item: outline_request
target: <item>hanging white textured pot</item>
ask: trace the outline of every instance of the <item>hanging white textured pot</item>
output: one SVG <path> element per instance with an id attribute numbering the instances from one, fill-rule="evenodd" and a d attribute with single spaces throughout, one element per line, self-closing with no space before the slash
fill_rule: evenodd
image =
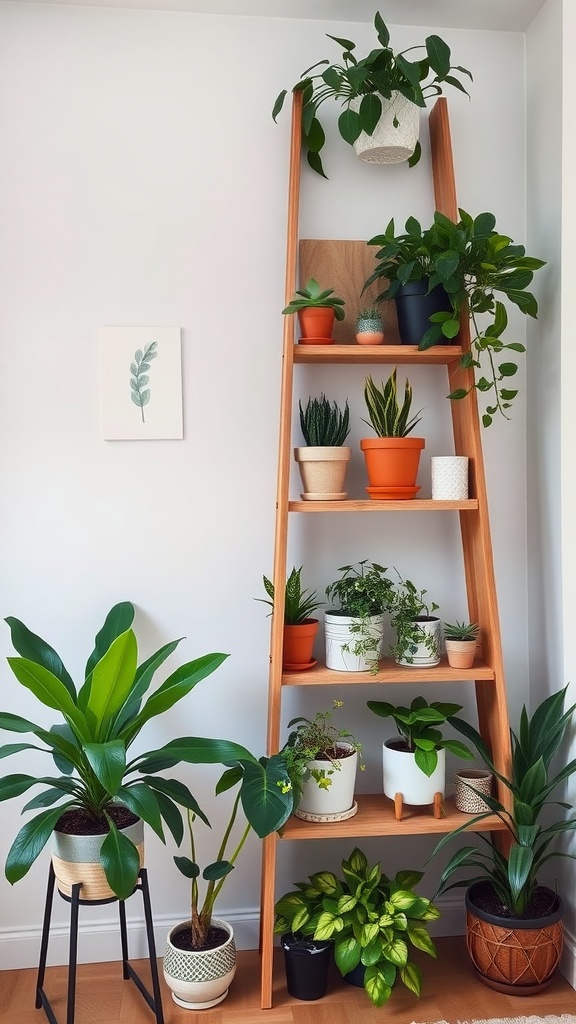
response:
<path id="1" fill-rule="evenodd" d="M 406 161 L 412 156 L 419 137 L 420 108 L 397 92 L 393 92 L 389 101 L 380 96 L 382 104 L 382 114 L 371 136 L 363 131 L 353 145 L 357 156 L 363 161 L 380 164 L 386 164 Z M 357 112 L 360 106 L 361 97 L 351 99 L 350 108 Z"/>
<path id="2" fill-rule="evenodd" d="M 381 656 L 384 617 L 380 614 L 363 618 L 343 615 L 335 612 L 325 612 L 326 667 L 333 670 L 351 672 L 370 671 Z"/>
<path id="3" fill-rule="evenodd" d="M 437 749 L 438 765 L 429 778 L 416 764 L 414 753 L 399 749 L 393 745 L 403 742 L 397 739 L 384 741 L 383 748 L 383 787 L 385 795 L 393 800 L 398 793 L 402 795 L 404 803 L 417 805 L 432 804 L 436 793 L 440 792 L 444 797 L 445 787 L 445 749 Z"/>

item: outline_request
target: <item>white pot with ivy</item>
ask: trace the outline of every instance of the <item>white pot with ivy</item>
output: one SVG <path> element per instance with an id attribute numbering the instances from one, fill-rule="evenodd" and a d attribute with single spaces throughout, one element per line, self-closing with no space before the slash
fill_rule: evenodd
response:
<path id="1" fill-rule="evenodd" d="M 317 712 L 314 718 L 296 717 L 289 722 L 290 734 L 281 754 L 285 761 L 294 793 L 295 815 L 306 820 L 323 821 L 336 820 L 352 816 L 357 809 L 354 799 L 355 780 L 362 746 L 347 729 L 339 729 L 331 723 L 332 711 L 342 707 L 344 702 L 335 700 L 333 709 L 325 712 Z"/>
<path id="2" fill-rule="evenodd" d="M 426 589 L 419 590 L 410 580 L 406 580 L 399 576 L 394 588 L 394 592 L 390 607 L 391 613 L 391 625 L 395 632 L 396 638 L 390 652 L 398 664 L 404 666 L 432 667 L 440 663 L 442 639 L 442 627 L 440 618 L 433 614 L 439 607 L 434 601 L 425 601 Z"/>
<path id="3" fill-rule="evenodd" d="M 326 598 L 338 606 L 329 609 L 325 615 L 326 667 L 336 671 L 377 673 L 382 650 L 384 623 L 384 611 L 389 608 L 394 588 L 392 581 L 386 576 L 387 569 L 377 563 L 362 560 L 357 563 L 340 567 L 341 578 L 326 587 Z"/>
<path id="4" fill-rule="evenodd" d="M 395 801 L 400 793 L 404 803 L 418 805 L 433 804 L 437 793 L 443 797 L 445 793 L 445 749 L 464 759 L 472 759 L 474 755 L 465 744 L 458 740 L 445 739 L 440 729 L 463 709 L 461 705 L 451 703 L 435 702 L 429 703 L 419 695 L 412 702 L 410 707 L 396 706 L 384 701 L 367 701 L 368 708 L 382 718 L 392 718 L 396 726 L 399 736 L 383 741 L 383 789 L 386 796 Z"/>
<path id="5" fill-rule="evenodd" d="M 352 450 L 344 444 L 349 432 L 349 409 L 347 400 L 342 410 L 336 401 L 331 401 L 322 393 L 320 398 L 309 397 L 305 407 L 299 402 L 300 423 L 305 445 L 294 448 L 294 456 L 299 468 L 303 486 L 302 499 L 311 501 L 324 500 L 344 500 L 348 495 L 344 489 L 346 473 Z"/>

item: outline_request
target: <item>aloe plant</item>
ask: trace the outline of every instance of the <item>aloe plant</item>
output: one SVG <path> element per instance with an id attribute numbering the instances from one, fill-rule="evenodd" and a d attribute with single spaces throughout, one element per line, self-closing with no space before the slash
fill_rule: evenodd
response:
<path id="1" fill-rule="evenodd" d="M 108 883 L 119 898 L 124 899 L 134 890 L 139 870 L 139 854 L 133 843 L 116 827 L 109 810 L 118 801 L 144 820 L 164 843 L 164 824 L 179 844 L 184 833 L 180 805 L 208 821 L 189 788 L 177 779 L 165 778 L 162 773 L 182 762 L 235 764 L 242 777 L 242 801 L 248 819 L 260 837 L 279 828 L 291 812 L 292 796 L 281 788 L 286 775 L 281 757 L 259 760 L 247 748 L 227 740 L 187 736 L 168 741 L 163 747 L 128 757 L 128 751 L 148 722 L 168 711 L 225 661 L 227 654 L 209 653 L 177 667 L 151 695 L 146 696 L 155 673 L 181 642 L 172 640 L 139 664 L 136 635 L 132 629 L 134 606 L 126 601 L 113 606 L 95 640 L 95 647 L 87 661 L 83 683 L 77 688 L 56 651 L 15 617 L 6 618 L 18 657 L 7 658 L 17 682 L 30 691 L 43 707 L 58 712 L 62 721 L 47 728 L 9 712 L 0 713 L 0 729 L 24 735 L 33 734 L 34 742 L 16 742 L 0 747 L 0 759 L 27 750 L 40 750 L 51 758 L 60 774 L 44 776 L 17 774 L 0 777 L 0 801 L 17 798 L 39 785 L 43 789 L 25 805 L 24 811 L 41 810 L 21 827 L 7 855 L 5 874 L 11 884 L 27 875 L 67 808 L 78 808 L 100 824 L 104 838 L 100 858 Z"/>
<path id="2" fill-rule="evenodd" d="M 307 446 L 342 446 L 349 433 L 349 409 L 347 399 L 343 410 L 341 410 L 336 401 L 331 402 L 322 393 L 319 399 L 310 397 L 304 409 L 300 400 L 299 404 L 300 422 L 303 435 Z"/>
<path id="3" fill-rule="evenodd" d="M 346 317 L 343 307 L 345 303 L 343 299 L 333 295 L 334 289 L 323 289 L 314 278 L 310 278 L 304 287 L 297 290 L 294 297 L 281 312 L 286 315 L 311 307 L 325 307 L 333 309 L 336 320 L 341 321 Z"/>
<path id="4" fill-rule="evenodd" d="M 479 627 L 477 623 L 473 623 L 456 621 L 454 624 L 444 623 L 444 634 L 445 640 L 464 641 L 474 641 L 478 639 Z"/>
<path id="5" fill-rule="evenodd" d="M 412 388 L 407 378 L 405 382 L 404 397 L 401 404 L 399 400 L 397 388 L 397 368 L 395 367 L 386 383 L 382 382 L 379 388 L 370 375 L 366 380 L 364 394 L 370 420 L 362 420 L 373 428 L 378 437 L 406 437 L 421 420 L 420 411 L 409 420 L 412 401 Z"/>

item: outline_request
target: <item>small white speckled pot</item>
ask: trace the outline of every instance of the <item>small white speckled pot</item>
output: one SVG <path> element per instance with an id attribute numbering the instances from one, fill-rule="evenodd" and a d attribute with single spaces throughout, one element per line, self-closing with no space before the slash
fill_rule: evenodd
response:
<path id="1" fill-rule="evenodd" d="M 172 944 L 172 935 L 185 926 L 191 925 L 191 921 L 183 921 L 176 925 L 168 934 L 163 966 L 164 978 L 172 993 L 173 1000 L 180 1006 L 187 1009 L 206 1009 L 216 1005 L 224 1000 L 236 971 L 236 950 L 233 929 L 228 923 L 220 919 L 212 918 L 212 924 L 229 932 L 229 937 L 223 944 L 211 950 L 203 951 L 194 951 L 182 950 Z"/>

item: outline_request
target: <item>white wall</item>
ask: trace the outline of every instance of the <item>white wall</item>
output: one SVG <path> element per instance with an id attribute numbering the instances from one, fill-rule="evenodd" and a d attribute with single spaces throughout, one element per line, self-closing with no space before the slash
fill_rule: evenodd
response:
<path id="1" fill-rule="evenodd" d="M 175 636 L 186 635 L 179 660 L 222 648 L 232 658 L 182 706 L 144 735 L 146 747 L 183 733 L 232 737 L 260 753 L 265 747 L 268 624 L 261 604 L 261 574 L 271 572 L 284 269 L 288 115 L 275 127 L 269 113 L 277 92 L 331 48 L 322 33 L 339 31 L 339 25 L 290 21 L 2 3 L 0 7 L 0 132 L 5 156 L 0 173 L 0 257 L 2 552 L 0 611 L 19 617 L 61 651 L 70 670 L 78 676 L 104 614 L 117 599 L 133 600 L 144 654 Z M 471 213 L 492 209 L 503 232 L 525 239 L 523 35 L 444 30 L 457 62 L 474 70 L 473 101 L 456 94 L 450 102 L 459 202 Z M 97 329 L 104 324 L 177 325 L 183 328 L 185 442 L 103 442 L 100 431 Z M 397 566 L 431 593 L 447 619 L 464 614 L 456 523 L 444 516 L 364 518 L 359 536 L 346 515 L 296 524 L 289 559 L 305 564 L 306 584 L 324 589 L 341 563 L 365 557 Z M 493 538 L 512 714 L 528 696 L 524 401 L 520 397 L 511 423 L 494 425 L 485 437 Z M 433 203 L 427 151 L 419 169 L 361 167 L 346 146 L 326 146 L 327 182 L 303 176 L 302 236 L 369 237 L 383 228 L 390 217 L 432 219 Z M 0 966 L 21 966 L 35 962 L 48 854 L 14 889 L 0 880 Z M 429 488 L 429 456 L 447 450 L 451 436 L 443 376 L 422 368 L 411 373 L 427 445 L 422 475 L 423 493 Z M 186 914 L 186 887 L 159 842 L 152 836 L 147 844 L 153 903 L 159 931 Z M 259 887 L 258 857 L 246 855 L 228 884 L 221 909 L 235 920 L 241 944 L 254 944 Z M 354 444 L 361 435 L 363 370 L 335 368 L 324 377 L 299 367 L 300 391 L 351 398 Z M 366 790 L 380 785 L 380 725 L 363 707 L 373 688 L 361 694 L 342 686 L 352 729 L 364 740 L 367 770 L 360 784 Z M 334 863 L 348 848 L 314 843 L 283 845 L 278 892 L 312 869 Z M 406 861 L 421 865 L 431 844 L 373 841 L 364 846 L 391 871 Z M 109 958 L 113 914 L 102 907 L 85 925 L 85 958 Z M 2 669 L 2 708 L 36 718 L 39 712 Z M 4 859 L 19 820 L 16 802 L 0 806 L 0 861 Z M 332 702 L 314 694 L 290 693 L 284 713 L 313 711 Z M 216 773 L 182 771 L 205 806 Z M 64 959 L 66 908 L 57 905 L 55 958 Z M 410 46 L 426 34 L 413 28 L 396 29 L 393 42 Z M 350 481 L 360 496 L 365 483 L 358 455 Z M 360 46 L 371 39 L 364 24 L 353 31 Z M 10 770 L 48 770 L 23 759 Z M 2 657 L 11 652 L 6 628 L 0 638 Z M 525 326 L 518 316 L 511 327 L 521 341 Z M 138 936 L 138 905 L 128 908 Z M 462 689 L 464 704 L 472 706 L 471 690 Z"/>

